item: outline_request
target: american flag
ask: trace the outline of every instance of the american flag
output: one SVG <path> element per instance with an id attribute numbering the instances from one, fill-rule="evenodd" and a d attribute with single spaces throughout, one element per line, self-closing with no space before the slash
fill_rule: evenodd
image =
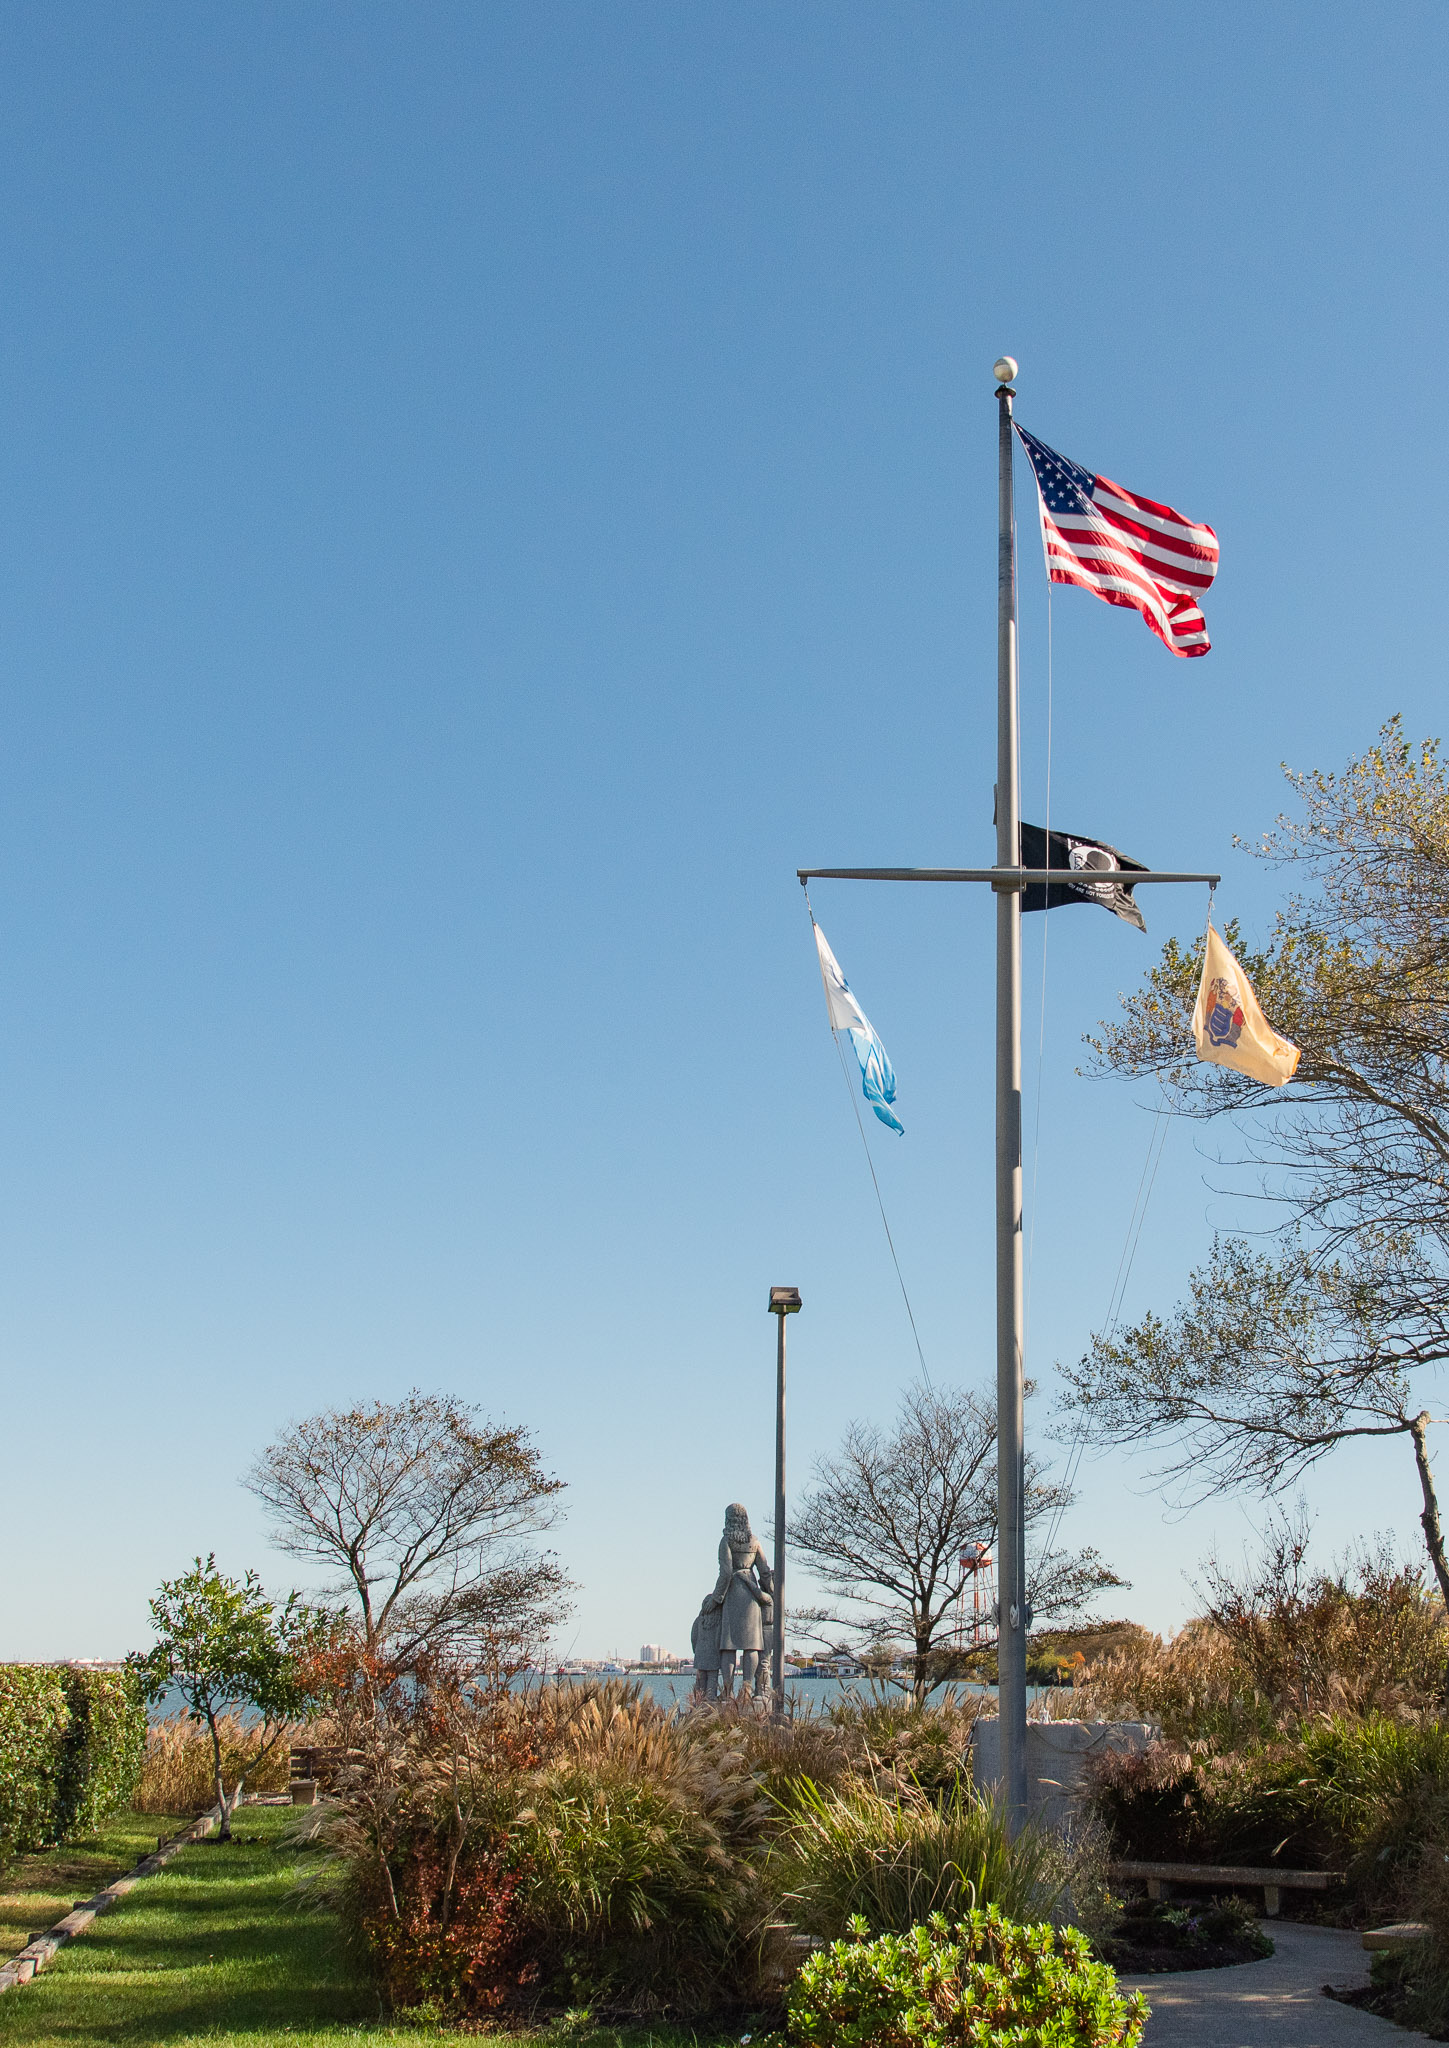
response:
<path id="1" fill-rule="evenodd" d="M 1107 478 L 1089 473 L 1017 426 L 1035 474 L 1050 581 L 1082 586 L 1110 603 L 1138 610 L 1151 629 L 1175 655 L 1188 657 L 1206 654 L 1210 645 L 1198 597 L 1215 577 L 1220 552 L 1214 531 L 1153 500 L 1133 494 Z"/>

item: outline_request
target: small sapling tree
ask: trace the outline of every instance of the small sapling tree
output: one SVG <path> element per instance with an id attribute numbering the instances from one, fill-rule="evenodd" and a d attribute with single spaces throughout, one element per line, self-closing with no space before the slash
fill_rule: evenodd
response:
<path id="1" fill-rule="evenodd" d="M 336 1617 L 305 1604 L 295 1591 L 279 1605 L 268 1598 L 253 1570 L 238 1581 L 219 1572 L 213 1553 L 175 1580 L 163 1582 L 149 1605 L 157 1640 L 150 1652 L 130 1659 L 151 1704 L 171 1692 L 180 1695 L 192 1720 L 206 1727 L 210 1739 L 222 1840 L 231 1839 L 231 1818 L 248 1779 L 289 1730 L 319 1704 L 312 1666 L 336 1633 Z M 255 1715 L 255 1746 L 227 1770 L 228 1757 L 219 1723 L 225 1715 Z"/>

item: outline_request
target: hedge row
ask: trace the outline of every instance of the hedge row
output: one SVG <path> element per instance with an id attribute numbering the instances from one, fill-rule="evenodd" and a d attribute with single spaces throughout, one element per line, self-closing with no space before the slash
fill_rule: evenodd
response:
<path id="1" fill-rule="evenodd" d="M 0 1858 L 88 1833 L 135 1795 L 145 1754 L 147 1716 L 137 1684 L 131 1673 L 50 1666 L 0 1665 Z"/>

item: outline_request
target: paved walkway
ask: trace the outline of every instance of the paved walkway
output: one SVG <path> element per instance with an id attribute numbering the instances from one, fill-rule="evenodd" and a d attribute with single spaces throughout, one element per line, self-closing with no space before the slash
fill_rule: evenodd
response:
<path id="1" fill-rule="evenodd" d="M 1276 1945 L 1272 1958 L 1228 1968 L 1123 1979 L 1125 1985 L 1145 1991 L 1152 2007 L 1143 2048 L 1408 2048 L 1429 2038 L 1323 1996 L 1324 1984 L 1346 1989 L 1369 1982 L 1369 1960 L 1356 1933 L 1276 1921 L 1262 1923 Z"/>

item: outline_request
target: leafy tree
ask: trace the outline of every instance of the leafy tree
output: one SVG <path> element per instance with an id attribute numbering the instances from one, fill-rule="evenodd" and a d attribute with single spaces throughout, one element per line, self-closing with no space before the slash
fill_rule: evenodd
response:
<path id="1" fill-rule="evenodd" d="M 1226 933 L 1275 1025 L 1303 1048 L 1294 1084 L 1265 1090 L 1226 1069 L 1193 1062 L 1190 1023 L 1203 952 L 1170 941 L 1145 984 L 1093 1041 L 1101 1068 L 1126 1076 L 1156 1076 L 1180 1114 L 1229 1121 L 1241 1134 L 1258 1195 L 1277 1208 L 1279 1230 L 1254 1243 L 1244 1234 L 1220 1236 L 1177 1310 L 1095 1342 L 1067 1378 L 1069 1406 L 1090 1440 L 1156 1446 L 1165 1456 L 1158 1474 L 1188 1500 L 1240 1483 L 1272 1495 L 1346 1440 L 1399 1435 L 1413 1450 L 1427 1555 L 1448 1609 L 1449 1567 L 1428 1451 L 1430 1416 L 1417 1382 L 1449 1357 L 1449 778 L 1433 741 L 1412 748 L 1395 718 L 1342 774 L 1286 772 L 1302 811 L 1281 819 L 1255 850 L 1299 880 L 1262 952 L 1249 950 L 1235 926 Z"/>
<path id="2" fill-rule="evenodd" d="M 547 1474 L 526 1431 L 479 1424 L 476 1409 L 451 1398 L 414 1391 L 398 1403 L 377 1402 L 320 1413 L 287 1429 L 264 1451 L 245 1483 L 272 1514 L 281 1549 L 323 1562 L 358 1599 L 367 1651 L 404 1664 L 419 1654 L 468 1650 L 495 1660 L 544 1635 L 561 1614 L 567 1583 L 554 1558 L 538 1555 L 523 1539 L 554 1524 L 562 1482 Z"/>
<path id="3" fill-rule="evenodd" d="M 977 1542 L 996 1543 L 996 1419 L 994 1405 L 968 1391 L 915 1388 L 905 1393 L 893 1429 L 852 1423 L 836 1456 L 817 1461 L 810 1485 L 788 1528 L 788 1542 L 823 1586 L 855 1611 L 844 1616 L 828 1610 L 801 1611 L 796 1618 L 819 1632 L 842 1631 L 854 1641 L 835 1644 L 841 1650 L 862 1645 L 868 1655 L 903 1637 L 910 1644 L 917 1697 L 961 1668 L 961 1655 L 947 1645 L 969 1577 L 960 1564 L 961 1555 Z M 1069 1554 L 1039 1543 L 1029 1577 L 1029 1599 L 1035 1620 L 1076 1618 L 1099 1591 L 1123 1584 L 1091 1548 Z M 1039 1464 L 1027 1458 L 1026 1519 L 1028 1532 L 1056 1519 L 1070 1497 L 1045 1479 Z"/>
<path id="4" fill-rule="evenodd" d="M 318 1703 L 310 1666 L 334 1635 L 336 1618 L 306 1605 L 295 1591 L 279 1607 L 267 1597 L 254 1571 L 238 1581 L 219 1572 L 213 1553 L 177 1579 L 163 1583 L 149 1605 L 157 1640 L 150 1652 L 130 1659 L 150 1703 L 173 1691 L 183 1698 L 191 1718 L 206 1727 L 211 1741 L 217 1802 L 221 1809 L 220 1840 L 231 1838 L 231 1818 L 248 1778 L 294 1724 Z M 225 1714 L 256 1714 L 255 1747 L 235 1769 L 230 1791 L 224 1783 L 226 1758 L 219 1723 Z"/>

